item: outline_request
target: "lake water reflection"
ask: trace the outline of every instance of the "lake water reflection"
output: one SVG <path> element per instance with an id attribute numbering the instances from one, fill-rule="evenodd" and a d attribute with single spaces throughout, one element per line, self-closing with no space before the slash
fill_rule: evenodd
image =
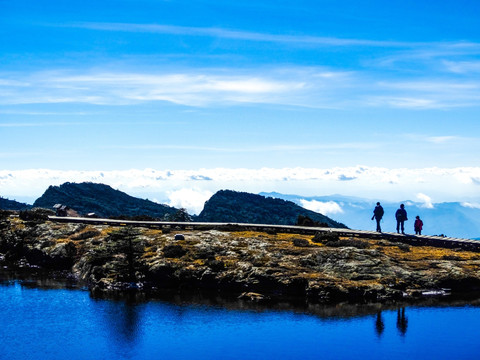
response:
<path id="1" fill-rule="evenodd" d="M 179 299 L 173 302 L 155 300 L 141 301 L 130 298 L 111 300 L 93 298 L 87 290 L 47 289 L 27 285 L 30 283 L 10 280 L 0 284 L 2 311 L 0 319 L 0 359 L 238 359 L 434 359 L 473 359 L 479 357 L 480 345 L 477 336 L 480 317 L 480 307 L 469 305 L 414 306 L 383 306 L 379 304 L 356 306 L 343 304 L 335 306 L 312 306 L 304 309 L 282 310 L 280 304 L 276 309 L 250 308 L 243 303 L 236 301 L 205 305 L 198 299 L 186 302 Z"/>

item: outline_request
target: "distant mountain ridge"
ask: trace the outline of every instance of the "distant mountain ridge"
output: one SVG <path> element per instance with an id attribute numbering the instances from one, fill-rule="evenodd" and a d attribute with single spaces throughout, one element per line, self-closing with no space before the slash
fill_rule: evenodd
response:
<path id="1" fill-rule="evenodd" d="M 0 198 L 0 209 L 5 210 L 24 210 L 29 209 L 32 207 L 31 205 L 15 201 L 16 200 L 11 200 L 1 197 Z"/>
<path id="2" fill-rule="evenodd" d="M 328 226 L 336 228 L 346 228 L 346 226 L 328 217 L 321 214 L 304 208 L 290 201 L 243 192 L 238 192 L 230 190 L 221 190 L 214 194 L 205 204 L 204 208 L 195 221 L 212 222 L 230 222 L 262 224 L 295 225 L 299 215 L 307 216 L 313 220 L 322 223 L 326 223 Z"/>
<path id="3" fill-rule="evenodd" d="M 424 223 L 423 233 L 429 235 L 445 235 L 455 237 L 475 239 L 480 238 L 480 209 L 478 205 L 467 204 L 459 202 L 449 202 L 428 204 L 406 200 L 404 200 L 409 219 L 405 224 L 407 233 L 414 233 L 413 225 L 416 215 L 420 216 Z M 371 220 L 376 201 L 380 201 L 385 210 L 385 214 L 381 223 L 383 232 L 396 232 L 396 223 L 394 215 L 401 202 L 385 201 L 338 195 L 306 197 L 292 194 L 271 193 L 260 193 L 267 196 L 288 200 L 300 205 L 315 208 L 315 202 L 326 204 L 336 204 L 336 211 L 331 213 L 336 220 L 347 224 L 352 228 L 362 230 L 375 230 L 375 221 Z M 317 209 L 322 208 L 318 205 Z M 328 216 L 330 213 L 325 212 Z"/>
<path id="4" fill-rule="evenodd" d="M 87 182 L 81 183 L 72 183 L 68 182 L 58 186 L 50 186 L 41 197 L 36 200 L 32 206 L 37 207 L 51 208 L 56 204 L 62 204 L 68 206 L 81 214 L 85 214 L 93 212 L 102 217 L 113 217 L 122 215 L 131 216 L 145 215 L 156 218 L 163 218 L 166 214 L 173 215 L 178 211 L 176 208 L 146 200 L 133 197 L 123 192 L 114 189 L 107 185 L 103 184 Z"/>

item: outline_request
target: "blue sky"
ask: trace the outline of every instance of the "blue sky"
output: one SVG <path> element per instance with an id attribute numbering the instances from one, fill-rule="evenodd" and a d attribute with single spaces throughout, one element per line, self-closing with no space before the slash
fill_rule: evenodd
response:
<path id="1" fill-rule="evenodd" d="M 3 197 L 36 197 L 39 189 L 29 192 L 11 184 L 12 179 L 31 190 L 38 184 L 97 179 L 101 172 L 124 172 L 121 180 L 109 182 L 121 188 L 150 188 L 140 193 L 151 194 L 161 186 L 130 179 L 125 172 L 131 169 L 142 171 L 194 171 L 187 183 L 172 180 L 163 192 L 197 191 L 205 195 L 223 187 L 255 191 L 278 191 L 316 195 L 339 193 L 373 196 L 378 188 L 382 197 L 415 198 L 419 191 L 435 200 L 477 197 L 479 183 L 480 115 L 480 4 L 474 1 L 306 1 L 120 0 L 110 1 L 0 0 L 0 184 Z M 212 168 L 223 174 L 243 168 L 255 174 L 249 181 L 236 182 L 234 177 L 215 182 Z M 314 169 L 336 175 L 336 181 L 305 175 Z M 293 180 L 283 174 L 295 172 L 304 174 Z M 212 182 L 194 181 L 208 173 Z M 78 174 L 83 171 L 97 172 L 89 178 Z M 370 181 L 377 173 L 383 184 Z M 402 170 L 416 174 L 401 178 Z"/>

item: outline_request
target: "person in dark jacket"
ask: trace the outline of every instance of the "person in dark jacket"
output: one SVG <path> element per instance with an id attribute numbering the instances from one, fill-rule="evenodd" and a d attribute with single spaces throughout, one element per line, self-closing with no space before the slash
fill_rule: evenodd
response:
<path id="1" fill-rule="evenodd" d="M 396 227 L 397 233 L 400 233 L 400 228 L 403 235 L 404 233 L 405 235 L 404 228 L 404 222 L 408 220 L 407 215 L 407 213 L 404 207 L 404 204 L 401 204 L 399 209 L 396 211 L 395 216 L 397 221 L 397 225 Z"/>
<path id="2" fill-rule="evenodd" d="M 380 222 L 384 214 L 384 210 L 382 206 L 381 207 L 380 202 L 377 202 L 376 206 L 373 211 L 372 221 L 374 218 L 376 221 L 376 230 L 377 232 L 381 232 L 381 229 Z"/>
<path id="3" fill-rule="evenodd" d="M 423 222 L 418 215 L 417 217 L 416 215 L 416 219 L 414 225 L 415 234 L 417 235 L 421 235 L 421 233 L 423 226 Z"/>

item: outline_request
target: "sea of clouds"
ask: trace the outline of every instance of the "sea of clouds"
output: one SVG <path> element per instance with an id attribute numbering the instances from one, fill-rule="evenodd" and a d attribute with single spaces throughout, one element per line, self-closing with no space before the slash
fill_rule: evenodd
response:
<path id="1" fill-rule="evenodd" d="M 318 196 L 335 194 L 390 201 L 419 200 L 425 202 L 426 206 L 434 202 L 458 201 L 476 205 L 480 202 L 480 167 L 450 168 L 392 169 L 376 167 L 357 166 L 351 167 L 325 169 L 311 168 L 263 168 L 259 169 L 221 168 L 189 170 L 174 170 L 138 169 L 107 171 L 88 171 L 40 169 L 17 170 L 13 171 L 0 170 L 0 197 L 31 203 L 37 198 L 51 185 L 59 185 L 66 182 L 93 182 L 106 184 L 133 196 L 143 198 L 177 207 L 183 207 L 193 214 L 198 214 L 202 209 L 205 202 L 218 190 L 225 189 L 255 193 L 266 192 L 275 192 L 305 196 Z M 326 214 L 334 214 L 342 211 L 340 207 L 334 202 L 306 202 L 304 206 Z"/>

